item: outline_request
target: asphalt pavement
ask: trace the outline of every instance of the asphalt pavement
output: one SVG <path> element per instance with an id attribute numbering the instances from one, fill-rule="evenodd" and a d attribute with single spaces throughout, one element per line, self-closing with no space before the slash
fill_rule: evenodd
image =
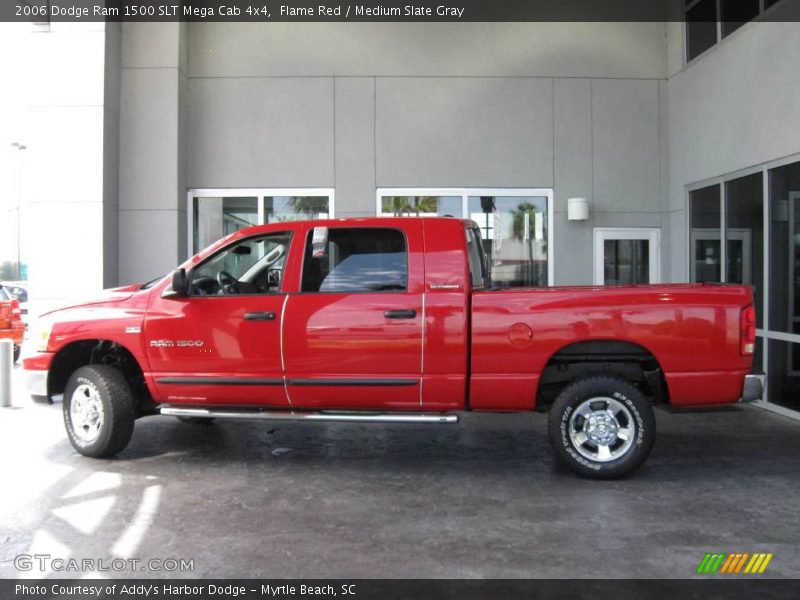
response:
<path id="1" fill-rule="evenodd" d="M 170 417 L 149 417 L 138 421 L 132 442 L 116 459 L 96 460 L 77 455 L 64 435 L 60 404 L 40 407 L 27 400 L 16 368 L 14 408 L 0 409 L 0 462 L 3 466 L 0 502 L 0 576 L 267 577 L 519 578 L 524 577 L 690 577 L 707 552 L 769 552 L 775 554 L 763 577 L 800 577 L 800 423 L 751 406 L 678 414 L 657 410 L 658 437 L 652 457 L 635 475 L 620 481 L 583 481 L 556 463 L 547 441 L 545 414 L 467 415 L 456 425 L 408 425 L 232 422 L 190 426 Z M 58 571 L 49 562 L 20 572 L 19 555 L 38 554 L 95 561 L 88 572 Z M 151 560 L 178 562 L 178 570 L 166 572 Z M 122 571 L 106 570 L 115 558 L 126 561 Z"/>

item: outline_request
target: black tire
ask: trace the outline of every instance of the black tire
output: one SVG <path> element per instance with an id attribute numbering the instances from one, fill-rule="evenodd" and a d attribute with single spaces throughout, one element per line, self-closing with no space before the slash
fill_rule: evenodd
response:
<path id="1" fill-rule="evenodd" d="M 178 416 L 177 419 L 181 422 L 186 424 L 197 425 L 211 425 L 215 420 L 215 418 L 198 417 Z"/>
<path id="2" fill-rule="evenodd" d="M 66 430 L 72 446 L 80 453 L 86 456 L 96 458 L 107 458 L 115 455 L 126 447 L 132 435 L 135 420 L 134 397 L 124 376 L 114 367 L 103 365 L 92 365 L 79 368 L 70 376 L 65 389 L 63 404 L 63 413 Z M 90 401 L 101 416 L 95 437 L 88 435 L 90 428 L 73 423 L 73 402 Z"/>
<path id="3" fill-rule="evenodd" d="M 631 383 L 621 378 L 610 376 L 594 376 L 577 380 L 567 385 L 556 398 L 551 408 L 548 421 L 548 434 L 556 456 L 568 467 L 582 477 L 601 479 L 610 479 L 622 477 L 632 472 L 643 464 L 653 448 L 656 430 L 654 413 L 651 402 Z M 586 434 L 587 431 L 601 440 L 599 444 Z M 614 416 L 610 420 L 606 418 L 609 409 Z M 607 439 L 615 440 L 606 444 Z"/>
<path id="4" fill-rule="evenodd" d="M 18 362 L 19 359 L 21 355 L 21 346 L 14 346 L 13 353 L 13 361 L 14 363 Z"/>

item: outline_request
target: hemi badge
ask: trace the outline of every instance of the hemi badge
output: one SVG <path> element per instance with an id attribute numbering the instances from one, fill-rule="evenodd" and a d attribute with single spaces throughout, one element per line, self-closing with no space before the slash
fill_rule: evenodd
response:
<path id="1" fill-rule="evenodd" d="M 126 327 L 125 329 L 125 333 L 130 333 L 128 334 L 137 333 L 135 334 L 141 333 L 141 327 L 137 326 L 133 326 L 131 327 Z"/>

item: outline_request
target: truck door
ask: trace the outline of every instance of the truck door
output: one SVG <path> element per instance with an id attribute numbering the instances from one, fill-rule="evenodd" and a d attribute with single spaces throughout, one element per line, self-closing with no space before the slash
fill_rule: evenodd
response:
<path id="1" fill-rule="evenodd" d="M 284 407 L 288 405 L 283 378 L 280 341 L 282 311 L 287 297 L 281 290 L 283 269 L 290 249 L 291 232 L 256 235 L 233 242 L 189 271 L 189 295 L 177 298 L 154 298 L 149 307 L 144 329 L 145 345 L 158 395 L 163 402 L 199 405 L 258 405 Z"/>
<path id="2" fill-rule="evenodd" d="M 317 241 L 314 245 L 315 228 L 309 227 L 305 234 L 303 261 L 298 293 L 290 296 L 286 306 L 284 328 L 284 354 L 288 394 L 293 407 L 409 410 L 421 408 L 420 390 L 423 328 L 423 290 L 422 223 L 409 219 L 402 229 L 389 227 L 343 227 L 316 228 Z"/>

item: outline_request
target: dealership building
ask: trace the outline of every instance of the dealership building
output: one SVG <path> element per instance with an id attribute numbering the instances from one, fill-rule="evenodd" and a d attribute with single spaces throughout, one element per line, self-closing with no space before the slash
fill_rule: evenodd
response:
<path id="1" fill-rule="evenodd" d="M 778 20 L 788 1 L 737 2 L 739 23 L 723 22 L 730 0 L 687 1 L 688 15 L 720 11 L 718 22 L 583 23 L 142 23 L 33 25 L 25 44 L 47 50 L 31 54 L 35 81 L 29 90 L 24 191 L 24 246 L 30 273 L 32 303 L 44 308 L 81 292 L 157 277 L 221 236 L 247 225 L 300 218 L 445 215 L 475 219 L 481 228 L 498 283 L 509 286 L 680 282 L 693 281 L 743 283 L 754 286 L 758 317 L 757 367 L 767 373 L 768 401 L 778 409 L 800 409 L 800 25 Z"/>

